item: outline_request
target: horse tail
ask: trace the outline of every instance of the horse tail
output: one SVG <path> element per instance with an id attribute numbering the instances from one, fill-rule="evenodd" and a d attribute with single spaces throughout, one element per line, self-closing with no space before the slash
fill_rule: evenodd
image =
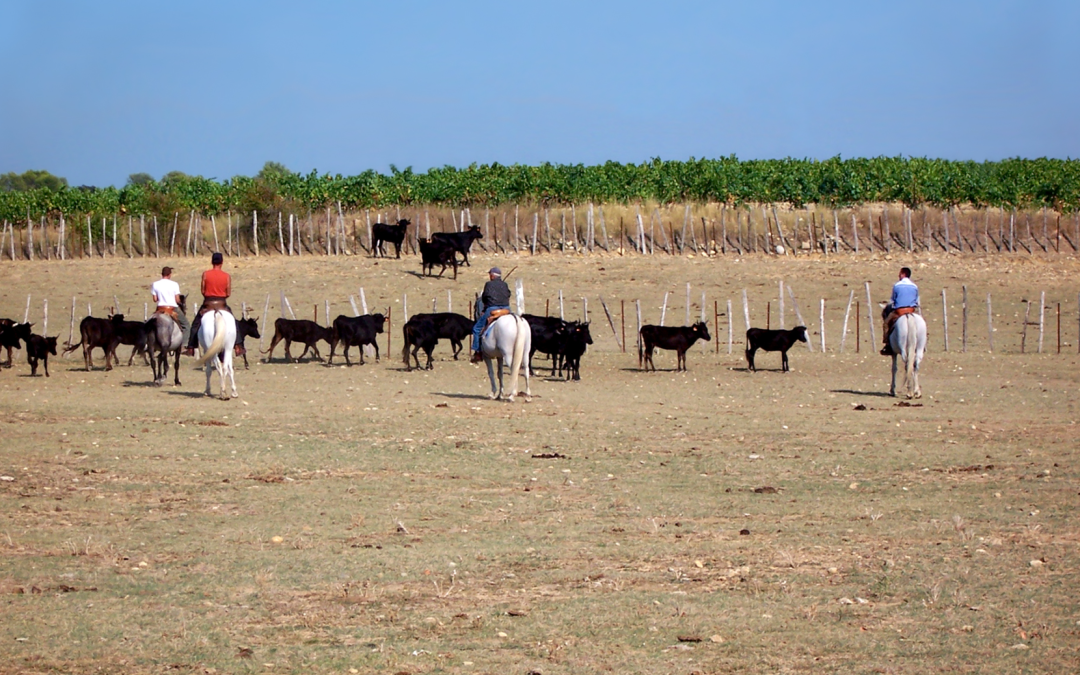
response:
<path id="1" fill-rule="evenodd" d="M 906 355 L 905 365 L 908 382 L 913 382 L 916 362 L 918 333 L 917 328 L 917 322 L 913 317 L 916 315 L 910 314 L 904 317 L 907 329 L 905 349 Z"/>
<path id="2" fill-rule="evenodd" d="M 200 358 L 196 360 L 196 366 L 202 366 L 213 357 L 222 351 L 226 339 L 224 327 L 225 322 L 221 311 L 214 311 L 214 320 L 215 334 L 212 342 L 207 348 Z"/>
<path id="3" fill-rule="evenodd" d="M 511 367 L 511 393 L 516 394 L 518 390 L 518 384 L 519 374 L 522 364 L 524 358 L 526 337 L 525 329 L 521 324 L 529 325 L 523 318 L 515 316 L 515 335 Z"/>

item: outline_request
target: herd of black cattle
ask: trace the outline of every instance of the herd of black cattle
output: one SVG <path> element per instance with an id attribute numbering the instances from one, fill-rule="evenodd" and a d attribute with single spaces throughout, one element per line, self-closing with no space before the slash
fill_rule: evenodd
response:
<path id="1" fill-rule="evenodd" d="M 384 332 L 385 318 L 381 313 L 354 317 L 338 316 L 328 328 L 313 321 L 278 318 L 266 358 L 271 361 L 275 347 L 283 341 L 286 361 L 292 362 L 291 346 L 294 341 L 305 346 L 297 361 L 311 351 L 313 359 L 323 360 L 316 343 L 323 341 L 331 346 L 327 365 L 332 365 L 336 348 L 341 344 L 347 365 L 351 365 L 349 347 L 359 347 L 361 366 L 364 362 L 364 347 L 370 345 L 379 359 L 377 335 Z M 592 340 L 589 323 L 523 314 L 532 329 L 532 343 L 528 364 L 538 351 L 551 357 L 551 375 L 580 380 L 580 360 Z M 65 354 L 82 347 L 86 370 L 93 369 L 92 349 L 104 350 L 107 370 L 111 370 L 120 344 L 133 347 L 128 366 L 139 354 L 147 364 L 147 336 L 153 329 L 153 322 L 126 321 L 122 313 L 105 318 L 85 317 L 80 324 L 80 342 L 66 345 Z M 427 358 L 426 369 L 433 369 L 432 353 L 439 340 L 450 340 L 456 361 L 466 340 L 471 338 L 474 321 L 457 313 L 414 314 L 403 327 L 404 346 L 402 356 L 407 371 L 420 367 L 418 352 L 423 350 Z M 711 340 L 706 323 L 700 322 L 689 327 L 642 326 L 639 336 L 639 361 L 647 369 L 656 370 L 652 360 L 654 348 L 677 351 L 677 371 L 686 370 L 686 352 L 698 339 Z M 483 237 L 478 226 L 471 226 L 461 232 L 433 234 L 430 239 L 417 239 L 422 261 L 422 274 L 433 273 L 436 265 L 442 266 L 439 275 L 452 266 L 456 279 L 459 264 L 468 265 L 468 255 L 472 242 Z M 40 360 L 48 377 L 48 355 L 56 355 L 58 337 L 37 336 L 31 332 L 32 324 L 0 319 L 0 348 L 7 348 L 7 368 L 12 366 L 12 352 L 25 343 L 32 376 L 36 375 Z M 807 342 L 806 328 L 802 326 L 787 331 L 748 329 L 746 355 L 750 370 L 755 370 L 754 354 L 758 349 L 782 352 L 782 370 L 788 371 L 787 352 L 796 341 Z M 372 227 L 372 256 L 385 255 L 385 242 L 393 243 L 398 259 L 410 221 L 400 219 L 396 225 L 377 223 Z M 236 321 L 237 337 L 234 350 L 248 368 L 245 338 L 260 338 L 256 319 L 244 317 Z"/>

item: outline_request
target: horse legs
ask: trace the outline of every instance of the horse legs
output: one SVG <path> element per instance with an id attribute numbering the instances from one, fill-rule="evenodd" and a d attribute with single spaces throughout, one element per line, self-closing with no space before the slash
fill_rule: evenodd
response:
<path id="1" fill-rule="evenodd" d="M 182 349 L 178 347 L 175 351 L 174 362 L 174 386 L 180 386 L 181 384 L 179 377 L 179 363 Z M 163 353 L 163 359 L 167 364 L 167 353 Z"/>
<path id="2" fill-rule="evenodd" d="M 215 365 L 212 361 L 208 361 L 204 367 L 206 379 L 206 384 L 204 392 L 204 396 L 211 396 L 211 375 L 212 371 L 215 367 Z"/>
<path id="3" fill-rule="evenodd" d="M 788 372 L 789 368 L 788 355 L 787 350 L 782 350 L 782 372 Z"/>
<path id="4" fill-rule="evenodd" d="M 896 385 L 897 363 L 897 356 L 894 351 L 894 354 L 892 355 L 891 378 L 891 382 L 889 394 L 891 396 L 896 396 Z"/>
<path id="5" fill-rule="evenodd" d="M 497 400 L 501 394 L 502 368 L 501 357 L 498 361 L 499 375 L 499 387 L 496 386 L 495 374 L 494 370 L 493 359 L 486 354 L 484 354 L 484 359 L 487 369 L 491 386 L 491 391 L 490 398 L 493 400 Z"/>
<path id="6" fill-rule="evenodd" d="M 748 369 L 752 372 L 756 372 L 756 369 L 754 361 L 754 357 L 757 347 L 747 348 L 745 352 L 748 364 Z"/>
<path id="7" fill-rule="evenodd" d="M 235 383 L 234 374 L 234 369 L 231 354 L 227 354 L 224 360 L 221 364 L 222 400 L 228 400 L 225 389 L 225 379 L 227 374 L 231 390 L 231 398 L 237 398 L 238 394 Z"/>

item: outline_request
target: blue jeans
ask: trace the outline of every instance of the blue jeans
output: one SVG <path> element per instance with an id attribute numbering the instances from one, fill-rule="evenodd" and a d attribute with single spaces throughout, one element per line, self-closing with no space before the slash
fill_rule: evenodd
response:
<path id="1" fill-rule="evenodd" d="M 494 306 L 486 308 L 479 316 L 473 328 L 472 352 L 478 352 L 480 349 L 481 335 L 487 323 L 487 319 L 494 310 L 502 309 L 509 310 L 509 306 Z"/>

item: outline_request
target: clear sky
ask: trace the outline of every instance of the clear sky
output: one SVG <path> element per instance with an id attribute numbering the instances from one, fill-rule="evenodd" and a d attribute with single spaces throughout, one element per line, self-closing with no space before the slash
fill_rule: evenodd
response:
<path id="1" fill-rule="evenodd" d="M 79 2 L 0 0 L 0 173 L 44 168 L 76 185 L 123 185 L 130 173 L 145 172 L 159 178 L 171 169 L 220 179 L 255 174 L 268 159 L 294 170 L 349 174 L 409 166 L 418 171 L 442 165 L 630 162 L 734 155 L 745 158 L 905 155 L 982 161 L 1014 157 L 1080 157 L 1080 3 L 1076 0 L 798 1 L 444 2 L 109 1 Z"/>

